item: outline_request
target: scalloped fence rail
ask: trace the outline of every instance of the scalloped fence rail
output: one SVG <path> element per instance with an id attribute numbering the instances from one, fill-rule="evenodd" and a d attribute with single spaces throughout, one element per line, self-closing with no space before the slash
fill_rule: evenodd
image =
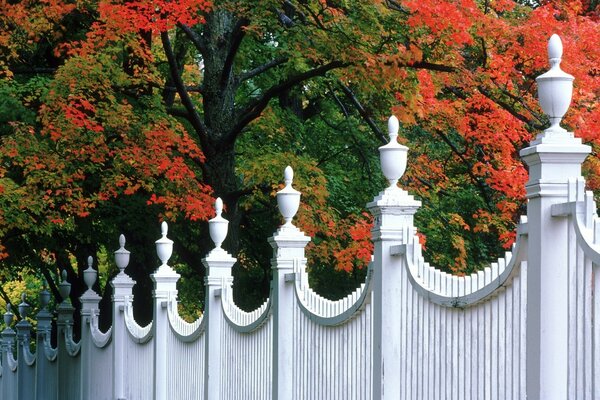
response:
<path id="1" fill-rule="evenodd" d="M 98 327 L 100 296 L 91 289 L 97 278 L 91 257 L 83 274 L 88 289 L 81 297 L 82 334 L 74 336 L 70 286 L 64 273 L 59 289 L 64 300 L 53 313 L 48 308 L 50 294 L 43 290 L 36 315 L 35 352 L 31 349 L 32 328 L 25 318 L 31 310 L 24 297 L 17 308 L 22 320 L 15 324 L 11 306 L 7 307 L 0 339 L 0 400 L 235 400 L 374 399 L 378 400 L 463 399 L 600 400 L 600 248 L 600 224 L 592 194 L 586 191 L 580 168 L 591 149 L 559 125 L 570 103 L 573 77 L 561 71 L 562 44 L 556 34 L 549 41 L 550 70 L 537 79 L 540 102 L 552 124 L 520 152 L 529 169 L 527 216 L 521 218 L 513 250 L 483 270 L 467 276 L 451 276 L 425 262 L 412 219 L 421 204 L 397 185 L 406 168 L 408 148 L 397 143 L 398 119 L 389 119 L 390 142 L 380 148 L 382 170 L 390 185 L 367 205 L 374 217 L 372 236 L 375 251 L 364 283 L 345 298 L 333 302 L 312 291 L 308 281 L 304 248 L 311 240 L 292 223 L 302 195 L 292 187 L 294 171 L 289 167 L 284 171 L 285 187 L 277 195 L 278 206 L 285 222 L 268 241 L 273 248 L 271 293 L 263 305 L 249 313 L 234 304 L 231 268 L 237 260 L 220 247 L 227 234 L 228 221 L 222 216 L 222 201 L 216 199 L 216 217 L 209 221 L 210 236 L 216 247 L 202 261 L 206 269 L 206 298 L 202 316 L 192 324 L 183 320 L 177 312 L 177 274 L 168 263 L 174 247 L 165 222 L 161 227 L 161 237 L 155 243 L 160 265 L 151 276 L 154 283 L 153 322 L 143 327 L 134 320 L 132 289 L 136 283 L 125 273 L 130 257 L 122 235 L 114 255 L 119 272 L 111 282 L 113 326 L 104 333 Z M 51 344 L 55 334 L 57 346 Z"/>

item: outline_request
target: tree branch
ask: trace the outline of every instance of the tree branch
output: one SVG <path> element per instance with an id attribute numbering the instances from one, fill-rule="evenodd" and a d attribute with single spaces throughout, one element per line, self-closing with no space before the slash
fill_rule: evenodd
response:
<path id="1" fill-rule="evenodd" d="M 221 80 L 221 85 L 224 86 L 231 75 L 233 67 L 233 63 L 238 51 L 242 41 L 245 36 L 245 32 L 244 28 L 249 24 L 249 20 L 246 18 L 240 18 L 236 23 L 233 30 L 232 35 L 232 41 L 230 49 L 224 62 L 222 71 Z"/>
<path id="2" fill-rule="evenodd" d="M 281 57 L 276 59 L 272 60 L 253 69 L 244 73 L 240 74 L 237 80 L 238 84 L 244 81 L 252 78 L 265 72 L 270 69 L 285 63 L 290 59 L 287 57 Z"/>
<path id="3" fill-rule="evenodd" d="M 337 60 L 329 63 L 299 74 L 293 76 L 269 89 L 259 98 L 253 101 L 238 113 L 238 117 L 236 123 L 228 134 L 228 140 L 233 141 L 242 130 L 246 126 L 252 121 L 258 117 L 266 107 L 272 98 L 302 82 L 317 76 L 321 76 L 331 70 L 347 66 L 350 64 Z"/>
<path id="4" fill-rule="evenodd" d="M 197 50 L 203 55 L 207 53 L 207 47 L 202 37 L 190 27 L 182 23 L 178 23 L 177 25 L 186 35 L 194 45 Z"/>
<path id="5" fill-rule="evenodd" d="M 438 64 L 428 62 L 424 61 L 418 61 L 409 64 L 405 64 L 404 66 L 410 68 L 420 69 L 424 69 L 442 72 L 457 72 L 458 69 L 454 67 Z"/>
<path id="6" fill-rule="evenodd" d="M 161 39 L 165 53 L 167 57 L 172 78 L 183 105 L 186 109 L 189 116 L 188 119 L 196 131 L 199 136 L 202 147 L 206 150 L 209 144 L 207 132 L 205 127 L 186 89 L 182 79 L 178 71 L 178 68 L 169 37 L 168 36 L 168 32 L 161 32 Z"/>
<path id="7" fill-rule="evenodd" d="M 363 106 L 356 97 L 353 92 L 349 87 L 344 84 L 340 82 L 340 86 L 346 97 L 350 100 L 357 110 L 362 118 L 363 118 L 380 141 L 384 144 L 388 142 L 384 134 L 370 116 L 366 109 Z"/>

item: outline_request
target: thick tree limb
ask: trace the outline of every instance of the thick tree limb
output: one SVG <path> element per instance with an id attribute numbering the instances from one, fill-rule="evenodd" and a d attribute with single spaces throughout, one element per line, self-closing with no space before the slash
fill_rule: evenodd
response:
<path id="1" fill-rule="evenodd" d="M 270 69 L 285 63 L 290 59 L 287 57 L 281 57 L 276 59 L 272 60 L 253 69 L 244 73 L 240 74 L 237 79 L 238 84 L 249 79 L 250 79 L 267 71 Z"/>
<path id="2" fill-rule="evenodd" d="M 422 61 L 417 61 L 419 62 L 415 62 L 408 64 L 404 65 L 405 67 L 417 69 L 424 69 L 442 72 L 457 72 L 458 69 L 454 67 Z"/>
<path id="3" fill-rule="evenodd" d="M 207 47 L 203 38 L 196 32 L 190 27 L 182 23 L 178 23 L 178 27 L 182 30 L 194 45 L 200 54 L 204 55 L 207 51 Z"/>
<path id="4" fill-rule="evenodd" d="M 245 127 L 252 121 L 261 115 L 262 112 L 266 107 L 271 99 L 302 82 L 317 76 L 321 76 L 331 70 L 347 66 L 350 64 L 337 60 L 329 63 L 299 74 L 290 77 L 286 80 L 270 88 L 260 97 L 252 102 L 239 112 L 237 120 L 231 131 L 227 135 L 229 141 L 234 141 L 241 131 Z"/>
<path id="5" fill-rule="evenodd" d="M 349 87 L 344 84 L 340 82 L 340 86 L 346 97 L 350 100 L 357 110 L 362 118 L 363 118 L 380 141 L 384 144 L 388 142 L 384 134 L 370 116 L 367 111 L 356 97 L 353 92 Z"/>
<path id="6" fill-rule="evenodd" d="M 244 28 L 249 24 L 249 20 L 245 18 L 240 18 L 236 23 L 233 30 L 232 34 L 231 45 L 223 66 L 221 78 L 221 85 L 225 86 L 232 73 L 233 66 L 234 60 L 236 56 L 242 41 L 245 36 L 245 32 Z"/>
<path id="7" fill-rule="evenodd" d="M 178 71 L 178 66 L 173 51 L 169 37 L 167 32 L 161 32 L 161 40 L 167 57 L 172 78 L 183 105 L 186 109 L 189 116 L 188 119 L 198 134 L 201 144 L 206 151 L 209 145 L 207 131 L 186 89 L 182 79 Z"/>

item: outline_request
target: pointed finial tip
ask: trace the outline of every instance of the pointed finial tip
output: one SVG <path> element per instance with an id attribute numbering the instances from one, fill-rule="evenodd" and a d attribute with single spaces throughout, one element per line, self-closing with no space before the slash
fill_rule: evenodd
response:
<path id="1" fill-rule="evenodd" d="M 163 221 L 161 224 L 161 232 L 162 236 L 166 236 L 168 232 L 168 225 L 166 221 Z"/>
<path id="2" fill-rule="evenodd" d="M 26 294 L 24 291 L 21 296 L 21 299 L 24 304 L 26 299 Z"/>
<path id="3" fill-rule="evenodd" d="M 67 277 L 67 273 L 66 269 L 63 269 L 61 273 L 62 280 L 65 281 L 66 281 Z"/>
<path id="4" fill-rule="evenodd" d="M 122 233 L 119 237 L 119 244 L 121 248 L 124 248 L 126 241 L 125 237 Z"/>
<path id="5" fill-rule="evenodd" d="M 284 172 L 284 179 L 287 185 L 288 181 L 290 184 L 293 180 L 293 171 L 292 167 L 288 165 L 285 169 Z"/>
<path id="6" fill-rule="evenodd" d="M 92 256 L 88 256 L 87 260 L 88 268 L 92 268 L 93 262 L 93 258 Z"/>
<path id="7" fill-rule="evenodd" d="M 6 313 L 11 313 L 11 303 L 6 303 Z"/>
<path id="8" fill-rule="evenodd" d="M 548 55 L 549 59 L 558 59 L 562 58 L 563 52 L 563 47 L 561 38 L 557 34 L 553 34 L 550 38 L 548 42 Z"/>
<path id="9" fill-rule="evenodd" d="M 223 208 L 223 202 L 221 198 L 220 197 L 217 197 L 216 201 L 215 199 L 215 209 L 217 216 L 221 216 L 221 215 Z"/>
<path id="10" fill-rule="evenodd" d="M 388 131 L 389 135 L 397 135 L 399 130 L 399 121 L 397 117 L 393 115 L 388 119 Z"/>

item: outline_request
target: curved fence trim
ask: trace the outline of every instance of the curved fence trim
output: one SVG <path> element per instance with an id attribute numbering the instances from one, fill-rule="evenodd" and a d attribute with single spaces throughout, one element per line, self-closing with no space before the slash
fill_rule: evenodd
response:
<path id="1" fill-rule="evenodd" d="M 57 356 L 58 352 L 57 348 L 53 348 L 51 344 L 51 340 L 50 333 L 49 331 L 45 331 L 45 332 L 38 333 L 42 336 L 42 344 L 43 352 L 45 356 L 48 361 L 52 362 L 56 361 Z M 37 351 L 41 350 L 38 347 Z"/>
<path id="2" fill-rule="evenodd" d="M 295 293 L 299 307 L 306 316 L 311 320 L 320 325 L 327 326 L 335 326 L 343 324 L 355 317 L 370 301 L 370 295 L 372 288 L 373 263 L 369 263 L 365 282 L 354 291 L 345 297 L 335 301 L 324 298 L 314 291 L 308 284 L 308 275 L 303 267 L 301 271 L 294 274 L 295 286 Z"/>
<path id="3" fill-rule="evenodd" d="M 65 347 L 69 356 L 74 357 L 78 355 L 81 349 L 81 342 L 75 342 L 73 338 L 73 328 L 71 324 L 70 324 L 65 327 L 64 331 Z"/>
<path id="4" fill-rule="evenodd" d="M 228 285 L 223 285 L 223 289 L 221 292 L 221 303 L 225 319 L 230 326 L 236 331 L 242 333 L 249 333 L 261 327 L 268 319 L 271 313 L 271 296 L 265 300 L 263 304 L 253 311 L 247 312 L 238 307 L 233 300 L 232 295 L 233 289 Z"/>
<path id="5" fill-rule="evenodd" d="M 31 348 L 29 343 L 25 342 L 21 344 L 21 345 L 23 349 L 24 360 L 27 366 L 32 366 L 35 364 L 37 356 L 37 351 L 36 354 L 35 354 L 31 352 Z"/>
<path id="6" fill-rule="evenodd" d="M 189 323 L 180 317 L 177 307 L 177 300 L 171 300 L 167 308 L 169 325 L 172 331 L 180 341 L 188 343 L 192 342 L 199 338 L 204 331 L 205 327 L 205 322 L 204 315 L 201 315 L 196 321 Z"/>
<path id="7" fill-rule="evenodd" d="M 135 342 L 140 344 L 148 342 L 152 338 L 153 334 L 152 330 L 153 322 L 151 322 L 144 327 L 141 327 L 135 320 L 133 313 L 133 306 L 130 298 L 125 304 L 124 309 L 124 315 L 125 323 L 128 332 L 131 337 Z"/>
<path id="8" fill-rule="evenodd" d="M 395 246 L 391 249 L 392 255 L 402 256 L 404 258 L 409 280 L 414 289 L 421 295 L 436 304 L 447 307 L 462 308 L 479 303 L 494 295 L 497 289 L 507 285 L 515 274 L 520 270 L 521 262 L 525 262 L 527 247 L 527 232 L 526 217 L 522 217 L 521 222 L 517 229 L 517 238 L 512 252 L 506 252 L 505 258 L 501 258 L 495 263 L 481 271 L 463 277 L 455 276 L 446 273 L 428 264 L 421 255 L 421 246 L 413 228 L 407 233 L 409 238 L 408 244 Z"/>
<path id="9" fill-rule="evenodd" d="M 112 338 L 112 326 L 105 332 L 101 332 L 98 326 L 98 318 L 96 314 L 91 318 L 90 327 L 90 331 L 92 340 L 95 346 L 99 348 L 103 348 L 109 344 Z"/>

